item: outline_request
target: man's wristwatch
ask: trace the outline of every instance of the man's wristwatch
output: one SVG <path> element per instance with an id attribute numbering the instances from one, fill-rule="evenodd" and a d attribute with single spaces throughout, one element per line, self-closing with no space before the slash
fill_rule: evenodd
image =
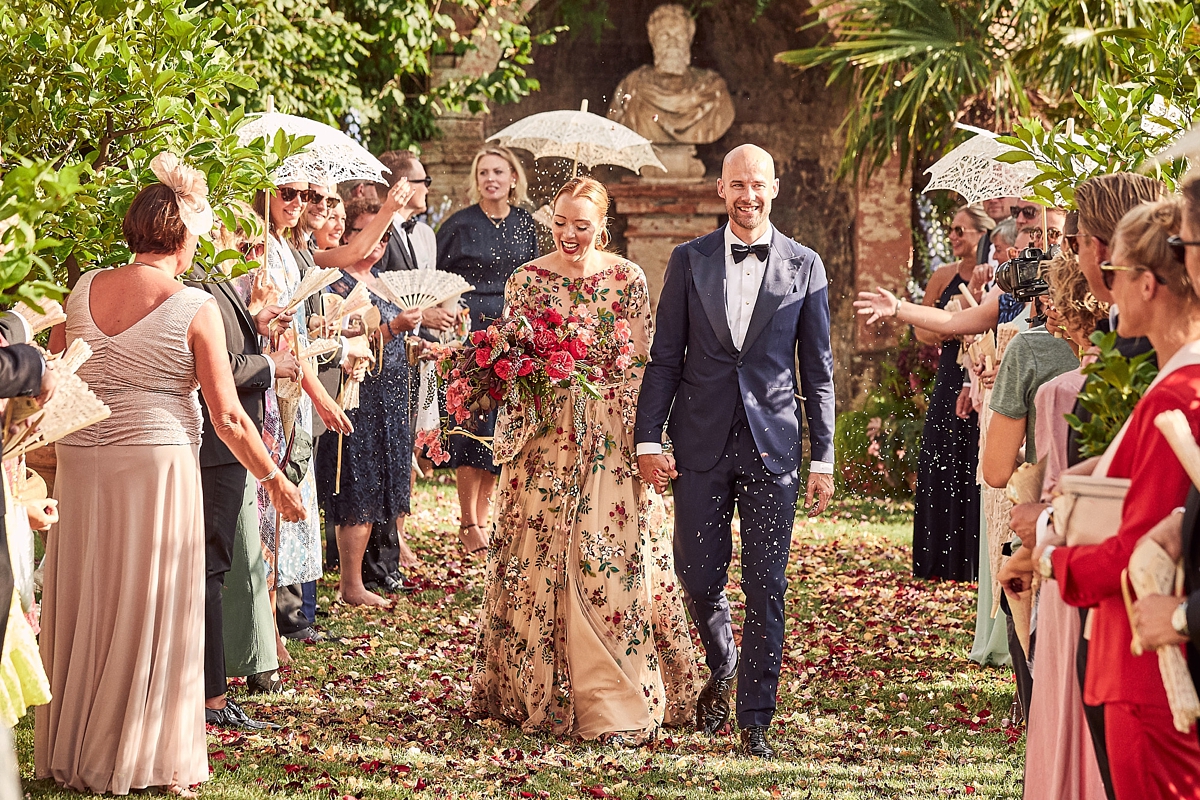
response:
<path id="1" fill-rule="evenodd" d="M 1176 633 L 1186 638 L 1190 638 L 1187 616 L 1188 600 L 1185 598 L 1176 608 L 1173 613 L 1171 619 L 1171 624 Z"/>
<path id="2" fill-rule="evenodd" d="M 1044 550 L 1038 562 L 1038 571 L 1042 578 L 1046 580 L 1053 579 L 1054 575 L 1052 556 L 1052 552 L 1056 549 L 1054 545 L 1048 545 Z"/>

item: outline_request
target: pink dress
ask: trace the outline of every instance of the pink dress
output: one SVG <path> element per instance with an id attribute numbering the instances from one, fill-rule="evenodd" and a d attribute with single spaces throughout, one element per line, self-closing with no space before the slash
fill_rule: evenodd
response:
<path id="1" fill-rule="evenodd" d="M 1056 798 L 1060 800 L 1104 800 L 1105 794 L 1083 710 L 1083 703 L 1075 666 L 1080 627 L 1079 611 L 1063 602 L 1055 581 L 1043 582 L 1037 601 L 1037 631 L 1033 667 L 1034 673 L 1033 692 L 1028 720 L 1024 798 Z M 1063 415 L 1071 413 L 1085 378 L 1078 369 L 1060 375 L 1039 388 L 1035 401 L 1036 415 L 1036 451 L 1047 463 L 1042 497 L 1047 499 L 1067 463 L 1067 424 Z"/>

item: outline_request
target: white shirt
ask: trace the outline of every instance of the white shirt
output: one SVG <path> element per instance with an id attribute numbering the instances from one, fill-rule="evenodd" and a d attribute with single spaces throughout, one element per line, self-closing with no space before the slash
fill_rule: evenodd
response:
<path id="1" fill-rule="evenodd" d="M 417 269 L 430 270 L 436 269 L 437 252 L 436 235 L 432 227 L 423 222 L 417 222 L 412 231 L 411 235 L 403 229 L 401 219 L 397 215 L 393 219 L 393 235 L 401 236 L 401 245 L 407 249 L 408 244 L 402 240 L 410 240 L 417 259 Z"/>
<path id="2" fill-rule="evenodd" d="M 752 252 L 739 263 L 734 262 L 732 251 L 733 244 L 746 244 L 738 239 L 727 223 L 724 232 L 725 270 L 725 301 L 727 320 L 735 347 L 740 350 L 744 343 L 767 266 L 767 261 L 760 260 Z M 636 455 L 657 454 L 662 452 L 661 443 L 639 443 L 636 447 Z M 833 474 L 833 463 L 814 461 L 810 465 L 810 473 Z M 755 245 L 764 244 L 770 245 L 774 232 L 773 226 L 769 226 L 767 231 L 751 244 Z"/>
<path id="3" fill-rule="evenodd" d="M 759 292 L 767 266 L 767 260 L 760 260 L 752 252 L 739 263 L 734 261 L 732 251 L 733 245 L 745 245 L 732 231 L 730 226 L 726 224 L 724 234 L 725 276 L 725 301 L 727 320 L 735 348 L 740 350 L 744 343 Z M 750 245 L 770 245 L 774 230 L 770 225 L 766 232 Z"/>

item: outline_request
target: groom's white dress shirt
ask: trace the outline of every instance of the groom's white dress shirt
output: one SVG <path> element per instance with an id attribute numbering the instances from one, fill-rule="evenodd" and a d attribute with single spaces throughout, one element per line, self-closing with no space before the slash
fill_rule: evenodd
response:
<path id="1" fill-rule="evenodd" d="M 728 324 L 735 347 L 740 350 L 744 343 L 767 266 L 767 260 L 759 260 L 752 252 L 739 263 L 734 261 L 732 250 L 734 244 L 744 244 L 732 231 L 727 223 L 724 230 L 725 280 L 725 305 Z M 643 442 L 636 445 L 636 456 L 662 453 L 661 443 Z M 810 473 L 833 474 L 833 463 L 814 461 L 810 465 Z M 771 244 L 775 229 L 770 225 L 766 232 L 750 245 Z"/>

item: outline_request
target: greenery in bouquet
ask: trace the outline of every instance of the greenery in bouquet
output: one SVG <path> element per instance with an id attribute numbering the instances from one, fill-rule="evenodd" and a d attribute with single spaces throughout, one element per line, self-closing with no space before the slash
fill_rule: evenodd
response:
<path id="1" fill-rule="evenodd" d="M 1152 350 L 1127 359 L 1116 347 L 1117 332 L 1097 332 L 1092 333 L 1091 342 L 1100 350 L 1097 360 L 1081 369 L 1088 379 L 1079 395 L 1079 404 L 1084 413 L 1080 415 L 1068 414 L 1066 419 L 1071 428 L 1077 432 L 1080 455 L 1086 458 L 1101 455 L 1113 440 L 1158 372 Z"/>
<path id="2" fill-rule="evenodd" d="M 553 308 L 535 316 L 513 315 L 472 333 L 464 345 L 439 347 L 435 351 L 440 376 L 446 383 L 446 403 L 448 434 L 462 434 L 461 425 L 506 403 L 532 405 L 539 415 L 548 407 L 558 389 L 577 388 L 592 398 L 601 397 L 596 382 L 608 374 L 622 372 L 634 363 L 629 322 L 609 314 L 599 317 L 580 305 L 565 316 Z M 427 448 L 432 461 L 442 463 L 448 458 L 441 445 L 441 431 L 421 431 L 417 444 Z"/>

